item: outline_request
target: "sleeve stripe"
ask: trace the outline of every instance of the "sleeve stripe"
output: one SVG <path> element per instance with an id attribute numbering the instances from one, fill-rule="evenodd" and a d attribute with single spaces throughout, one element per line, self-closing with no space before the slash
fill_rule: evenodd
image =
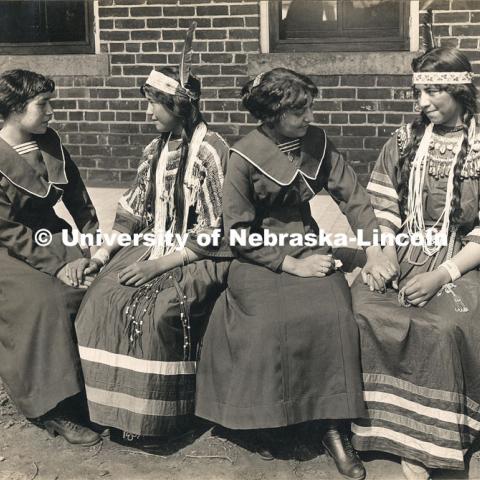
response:
<path id="1" fill-rule="evenodd" d="M 381 185 L 378 184 L 371 181 L 370 181 L 368 185 L 367 186 L 367 190 L 370 192 L 375 193 L 379 193 L 395 200 L 398 200 L 398 196 L 397 192 L 393 188 Z"/>
<path id="2" fill-rule="evenodd" d="M 387 220 L 398 228 L 402 227 L 401 226 L 401 220 L 398 216 L 389 212 L 378 210 L 375 209 L 374 211 L 377 218 Z"/>
<path id="3" fill-rule="evenodd" d="M 393 184 L 391 179 L 387 174 L 379 172 L 374 170 L 371 174 L 370 180 L 376 182 L 374 183 L 379 183 L 388 186 L 392 186 L 393 188 Z"/>

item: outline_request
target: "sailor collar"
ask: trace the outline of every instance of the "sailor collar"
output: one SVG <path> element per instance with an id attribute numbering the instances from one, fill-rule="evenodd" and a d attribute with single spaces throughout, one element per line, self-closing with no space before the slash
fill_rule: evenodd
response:
<path id="1" fill-rule="evenodd" d="M 68 183 L 65 168 L 65 157 L 60 138 L 54 130 L 49 128 L 45 134 L 39 135 L 34 135 L 31 139 L 36 141 L 41 152 L 48 174 L 48 181 L 38 174 L 30 164 L 6 142 L 0 138 L 0 174 L 4 176 L 9 182 L 33 195 L 43 198 L 47 197 L 50 192 L 51 187 L 57 185 L 64 185 Z"/>
<path id="2" fill-rule="evenodd" d="M 300 165 L 298 166 L 287 160 L 287 156 L 282 153 L 274 142 L 257 128 L 248 134 L 238 142 L 230 150 L 236 153 L 246 160 L 254 166 L 273 181 L 282 186 L 286 186 L 292 183 L 299 173 L 303 176 L 311 180 L 315 180 L 317 178 L 326 150 L 327 141 L 325 131 L 319 127 L 309 126 L 307 133 L 301 140 L 301 144 Z"/>

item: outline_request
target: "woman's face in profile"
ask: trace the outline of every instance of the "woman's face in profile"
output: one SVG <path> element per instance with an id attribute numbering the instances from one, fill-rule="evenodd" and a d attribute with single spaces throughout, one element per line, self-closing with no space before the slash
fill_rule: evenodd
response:
<path id="1" fill-rule="evenodd" d="M 151 115 L 153 121 L 155 121 L 157 130 L 162 133 L 172 132 L 178 129 L 179 126 L 181 126 L 181 119 L 172 112 L 162 104 L 155 101 L 147 95 L 146 98 L 149 102 L 147 110 L 147 115 Z"/>
<path id="2" fill-rule="evenodd" d="M 35 97 L 28 101 L 23 111 L 15 114 L 17 123 L 22 130 L 30 134 L 43 134 L 46 132 L 49 122 L 53 116 L 53 109 L 50 102 L 54 95 L 53 92 L 47 92 L 36 95 Z"/>
<path id="3" fill-rule="evenodd" d="M 307 102 L 305 106 L 299 109 L 286 111 L 282 115 L 275 127 L 278 133 L 286 137 L 293 138 L 297 138 L 305 136 L 309 125 L 314 119 L 312 108 L 313 100 L 312 96 L 309 93 Z"/>

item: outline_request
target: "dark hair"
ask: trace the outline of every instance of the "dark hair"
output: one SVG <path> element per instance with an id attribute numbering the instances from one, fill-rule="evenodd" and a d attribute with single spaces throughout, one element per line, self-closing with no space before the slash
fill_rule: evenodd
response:
<path id="1" fill-rule="evenodd" d="M 185 95 L 171 95 L 160 91 L 150 85 L 145 84 L 140 89 L 143 96 L 147 95 L 154 101 L 163 105 L 181 120 L 183 129 L 181 140 L 182 138 L 180 161 L 175 180 L 174 195 L 174 204 L 177 221 L 177 228 L 181 227 L 178 222 L 183 219 L 184 213 L 184 191 L 183 186 L 190 142 L 195 129 L 199 123 L 204 121 L 199 108 L 199 102 L 201 90 L 200 81 L 191 74 L 185 87 L 194 93 L 197 99 L 193 99 Z M 162 73 L 177 81 L 180 79 L 178 67 L 169 66 L 158 70 Z M 159 150 L 157 154 L 160 154 L 168 135 L 164 134 L 158 145 Z"/>
<path id="2" fill-rule="evenodd" d="M 248 82 L 243 88 L 241 92 L 242 100 L 244 106 L 254 117 L 270 126 L 277 122 L 282 114 L 286 111 L 300 109 L 307 104 L 309 94 L 313 99 L 318 93 L 318 89 L 315 85 L 308 77 L 285 68 L 275 68 Z"/>
<path id="3" fill-rule="evenodd" d="M 53 92 L 55 88 L 55 84 L 51 79 L 47 78 L 40 74 L 26 70 L 16 69 L 4 72 L 0 77 L 0 115 L 4 120 L 11 114 L 15 112 L 22 112 L 29 100 L 40 94 L 48 92 Z"/>
<path id="4" fill-rule="evenodd" d="M 448 92 L 458 104 L 462 105 L 463 140 L 454 171 L 454 185 L 450 220 L 452 224 L 458 222 L 462 213 L 461 204 L 461 173 L 465 163 L 468 151 L 468 133 L 470 123 L 477 111 L 477 88 L 473 84 L 458 84 L 436 85 L 440 90 Z M 449 48 L 435 48 L 412 60 L 412 71 L 417 72 L 472 72 L 472 67 L 467 57 L 457 49 Z M 408 182 L 411 166 L 425 130 L 430 121 L 423 112 L 412 122 L 412 136 L 399 161 L 400 179 L 398 190 L 402 215 L 406 215 L 406 208 L 408 193 Z"/>

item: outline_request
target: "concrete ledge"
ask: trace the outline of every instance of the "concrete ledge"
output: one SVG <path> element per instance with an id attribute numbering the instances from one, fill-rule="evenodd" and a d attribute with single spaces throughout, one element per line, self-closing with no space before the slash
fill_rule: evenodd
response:
<path id="1" fill-rule="evenodd" d="M 253 76 L 264 71 L 279 67 L 285 67 L 309 75 L 409 75 L 411 71 L 411 60 L 421 52 L 333 52 L 313 53 L 287 53 L 253 54 L 248 55 L 248 75 Z"/>
<path id="2" fill-rule="evenodd" d="M 18 68 L 31 70 L 51 77 L 56 76 L 75 76 L 79 75 L 86 76 L 108 76 L 110 72 L 109 54 L 70 54 L 68 55 L 0 55 L 0 71 L 3 71 Z"/>

